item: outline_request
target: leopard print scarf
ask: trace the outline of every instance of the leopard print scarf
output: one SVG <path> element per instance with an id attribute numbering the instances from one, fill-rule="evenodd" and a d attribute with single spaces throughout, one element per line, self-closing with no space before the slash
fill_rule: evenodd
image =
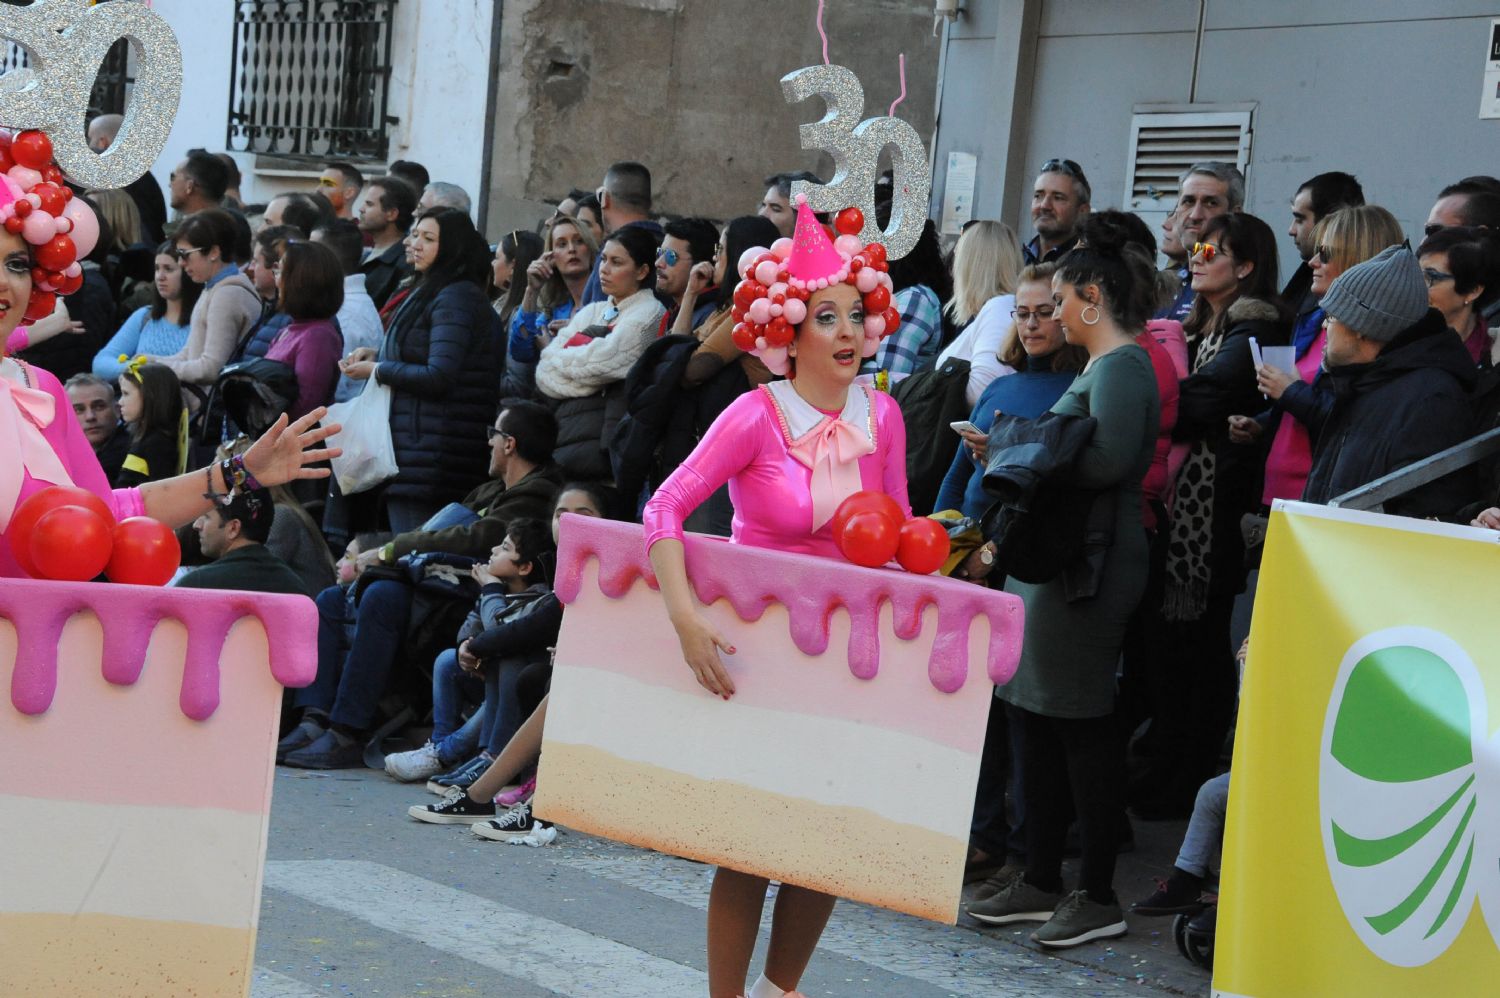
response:
<path id="1" fill-rule="evenodd" d="M 1166 565 L 1166 584 L 1162 613 L 1168 621 L 1190 621 L 1199 619 L 1206 610 L 1210 582 L 1216 459 L 1208 441 L 1200 440 L 1194 443 L 1177 479 Z M 1195 373 L 1215 358 L 1226 338 L 1229 323 L 1217 324 L 1204 333 L 1191 370 Z"/>

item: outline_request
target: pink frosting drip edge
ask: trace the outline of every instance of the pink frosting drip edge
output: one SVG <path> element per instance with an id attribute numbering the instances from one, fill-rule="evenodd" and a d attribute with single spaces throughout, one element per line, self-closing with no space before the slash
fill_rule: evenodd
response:
<path id="1" fill-rule="evenodd" d="M 0 590 L 0 615 L 16 629 L 17 655 L 11 682 L 11 703 L 21 714 L 40 715 L 51 707 L 57 688 L 58 644 L 67 621 L 79 612 L 92 612 L 99 619 L 103 633 L 101 673 L 111 685 L 130 686 L 140 678 L 153 629 L 163 619 L 172 618 L 187 626 L 188 638 L 179 702 L 183 715 L 199 722 L 211 717 L 220 705 L 219 659 L 231 627 L 246 616 L 258 618 L 267 633 L 270 673 L 285 687 L 308 685 L 316 675 L 316 607 L 305 597 L 239 592 L 8 579 Z"/>
<path id="2" fill-rule="evenodd" d="M 937 576 L 918 576 L 890 569 L 868 569 L 845 562 L 736 544 L 732 558 L 722 539 L 689 535 L 684 540 L 687 571 L 698 599 L 705 606 L 725 597 L 742 621 L 757 622 L 772 603 L 781 603 L 789 613 L 791 641 L 805 654 L 817 657 L 829 648 L 831 615 L 841 606 L 851 617 L 848 663 L 854 676 L 870 681 L 878 674 L 881 660 L 880 615 L 884 602 L 892 603 L 896 637 L 912 641 L 921 634 L 923 610 L 929 605 L 938 606 L 938 623 L 928 667 L 929 681 L 942 693 L 961 690 L 969 675 L 968 648 L 970 624 L 979 615 L 990 623 L 986 672 L 993 683 L 1003 684 L 1013 676 L 1020 658 L 1024 611 L 1020 597 Z M 599 591 L 611 599 L 622 598 L 639 579 L 658 588 L 645 550 L 641 525 L 570 516 L 564 520 L 555 591 L 566 605 L 580 596 L 584 567 L 591 558 L 598 562 Z"/>

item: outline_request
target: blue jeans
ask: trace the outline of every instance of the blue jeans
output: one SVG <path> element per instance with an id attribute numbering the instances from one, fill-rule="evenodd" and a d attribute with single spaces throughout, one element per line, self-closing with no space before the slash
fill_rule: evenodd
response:
<path id="1" fill-rule="evenodd" d="M 484 696 L 484 682 L 459 667 L 456 649 L 447 649 L 435 658 L 433 677 L 433 714 L 434 726 L 431 738 L 443 763 L 453 765 L 473 757 L 478 749 L 485 711 L 483 706 L 464 723 L 461 713 L 464 703 L 479 700 Z"/>
<path id="2" fill-rule="evenodd" d="M 326 714 L 332 709 L 352 634 L 355 612 L 350 595 L 351 589 L 336 585 L 323 589 L 315 599 L 319 619 L 317 643 L 318 665 L 315 679 L 309 686 L 296 690 L 293 696 L 293 705 L 300 708 L 311 708 Z"/>
<path id="3" fill-rule="evenodd" d="M 525 720 L 518 695 L 517 686 L 527 663 L 520 660 L 508 660 L 502 663 L 485 663 L 484 672 L 485 695 L 484 720 L 479 741 L 480 746 L 492 756 L 498 755 Z"/>
<path id="4" fill-rule="evenodd" d="M 1206 781 L 1199 789 L 1193 810 L 1175 866 L 1185 872 L 1206 878 L 1211 874 L 1215 860 L 1221 851 L 1225 824 L 1230 774 L 1226 773 Z"/>
<path id="5" fill-rule="evenodd" d="M 336 680 L 336 690 L 329 711 L 333 723 L 365 732 L 374 726 L 379 704 L 402 646 L 413 599 L 411 587 L 401 582 L 378 579 L 363 590 L 356 612 L 353 633 Z M 319 679 L 321 683 L 325 669 L 321 654 L 324 644 L 320 622 L 320 652 Z"/>

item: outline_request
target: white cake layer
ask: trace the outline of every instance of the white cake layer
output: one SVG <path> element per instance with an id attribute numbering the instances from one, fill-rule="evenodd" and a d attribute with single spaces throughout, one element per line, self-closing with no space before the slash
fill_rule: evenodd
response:
<path id="1" fill-rule="evenodd" d="M 195 923 L 237 929 L 250 929 L 256 913 L 267 816 L 214 809 L 91 804 L 0 794 L 0 913 L 98 914 Z"/>
<path id="2" fill-rule="evenodd" d="M 547 741 L 593 746 L 619 758 L 674 770 L 704 780 L 732 778 L 734 782 L 823 805 L 865 808 L 945 836 L 967 827 L 972 813 L 978 757 L 904 733 L 846 721 L 757 707 L 674 691 L 611 672 L 572 665 L 555 671 L 552 702 L 563 708 L 548 711 Z M 908 769 L 919 759 L 916 778 L 897 782 L 877 775 Z M 615 717 L 616 723 L 598 724 L 600 717 Z"/>

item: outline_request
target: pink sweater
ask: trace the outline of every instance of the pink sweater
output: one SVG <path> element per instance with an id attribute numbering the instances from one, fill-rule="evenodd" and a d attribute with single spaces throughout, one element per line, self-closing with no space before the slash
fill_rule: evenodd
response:
<path id="1" fill-rule="evenodd" d="M 321 405 L 331 404 L 339 375 L 338 363 L 342 353 L 342 336 L 331 320 L 311 320 L 290 323 L 274 338 L 266 353 L 266 359 L 283 363 L 293 368 L 298 383 L 298 396 L 289 409 L 289 417 L 295 420 Z"/>
<path id="2" fill-rule="evenodd" d="M 110 506 L 117 519 L 146 515 L 139 489 L 113 490 L 73 412 L 70 402 L 57 378 L 40 368 L 28 367 L 32 377 L 33 386 L 46 392 L 55 400 L 55 412 L 52 420 L 42 431 L 44 437 L 51 445 L 74 484 L 98 495 Z M 0 533 L 0 577 L 26 577 L 12 556 L 8 536 Z M 17 505 L 34 493 L 57 483 L 37 480 L 24 471 Z M 19 463 L 19 455 L 8 452 L 16 446 L 15 441 L 0 440 L 0 445 L 7 453 L 0 454 L 0 460 Z M 3 396 L 6 404 L 10 404 L 8 394 Z"/>
<path id="3" fill-rule="evenodd" d="M 812 532 L 811 470 L 790 455 L 790 439 L 766 386 L 741 395 L 719 415 L 690 456 L 669 477 L 645 506 L 643 517 L 647 550 L 661 538 L 683 538 L 683 520 L 726 481 L 735 511 L 731 529 L 731 542 L 771 549 L 841 559 L 827 524 Z M 885 492 L 897 501 L 906 516 L 910 516 L 906 477 L 906 432 L 898 405 L 888 394 L 879 391 L 873 393 L 875 451 L 857 460 L 863 489 Z"/>

